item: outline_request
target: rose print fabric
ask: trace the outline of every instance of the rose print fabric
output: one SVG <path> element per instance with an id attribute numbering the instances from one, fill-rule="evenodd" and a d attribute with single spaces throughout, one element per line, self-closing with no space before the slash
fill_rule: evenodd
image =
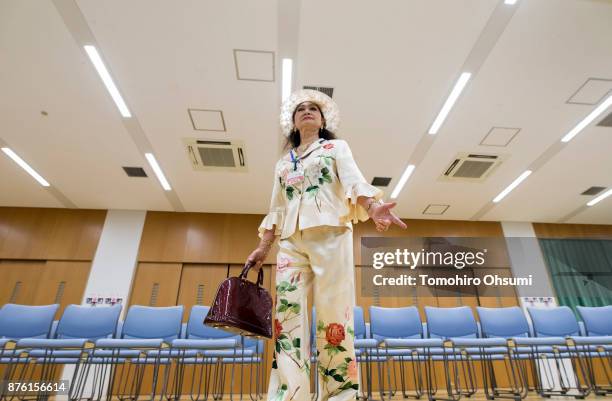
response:
<path id="1" fill-rule="evenodd" d="M 346 227 L 315 227 L 294 233 L 291 237 L 280 241 L 280 250 L 277 257 L 275 318 L 274 323 L 274 353 L 268 395 L 268 401 L 310 401 L 310 379 L 311 369 L 315 368 L 319 378 L 318 401 L 343 401 L 354 400 L 358 389 L 358 378 L 354 347 L 353 309 L 355 304 L 353 252 L 352 247 L 352 230 Z M 315 333 L 316 355 L 311 355 L 310 312 L 307 307 L 307 295 L 312 285 L 316 312 Z M 316 356 L 317 364 L 311 366 L 311 356 Z"/>
<path id="2" fill-rule="evenodd" d="M 351 227 L 351 223 L 368 220 L 367 211 L 356 203 L 359 196 L 382 198 L 383 192 L 367 182 L 354 161 L 350 148 L 344 140 L 320 140 L 314 143 L 299 158 L 293 150 L 278 161 L 275 168 L 274 184 L 269 212 L 259 227 L 260 235 L 267 229 L 271 229 L 275 226 L 275 234 L 287 239 L 297 230 L 326 225 Z"/>

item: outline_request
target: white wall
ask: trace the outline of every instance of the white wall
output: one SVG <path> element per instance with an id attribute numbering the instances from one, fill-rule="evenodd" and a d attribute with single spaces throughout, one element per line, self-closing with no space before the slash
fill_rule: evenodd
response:
<path id="1" fill-rule="evenodd" d="M 146 215 L 146 211 L 108 210 L 101 235 L 91 268 L 82 303 L 87 306 L 87 299 L 93 296 L 105 298 L 111 297 L 122 298 L 122 304 L 126 304 L 137 264 L 139 246 Z M 63 372 L 62 379 L 71 381 L 73 372 L 73 366 L 66 366 Z M 126 311 L 124 306 L 121 318 L 125 316 Z M 103 308 L 105 304 L 94 306 Z M 86 393 L 91 390 L 87 385 Z M 64 399 L 65 395 L 59 398 Z"/>
<path id="2" fill-rule="evenodd" d="M 552 298 L 552 304 L 556 303 L 555 302 L 553 289 L 545 262 L 533 227 L 530 222 L 501 222 L 511 263 L 512 272 L 515 277 L 525 277 L 531 274 L 533 278 L 533 285 L 528 287 L 526 286 L 516 286 L 517 293 L 523 304 L 526 298 L 545 298 L 549 304 L 548 299 Z"/>
<path id="3" fill-rule="evenodd" d="M 121 297 L 125 303 L 129 294 L 132 280 L 137 264 L 138 251 L 146 215 L 145 211 L 108 210 L 102 232 L 92 265 L 91 270 L 82 303 L 87 304 L 86 299 L 91 296 L 112 297 Z M 126 313 L 124 309 L 122 317 Z"/>

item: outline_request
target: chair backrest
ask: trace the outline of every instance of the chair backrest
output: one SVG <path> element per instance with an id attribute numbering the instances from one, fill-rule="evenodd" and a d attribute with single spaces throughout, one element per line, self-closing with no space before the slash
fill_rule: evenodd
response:
<path id="1" fill-rule="evenodd" d="M 500 337 L 504 338 L 517 337 L 525 337 L 529 336 L 529 326 L 523 311 L 520 307 L 514 306 L 512 307 L 496 308 L 476 307 L 479 318 L 483 337 Z"/>
<path id="2" fill-rule="evenodd" d="M 554 336 L 560 336 L 562 337 L 575 335 L 579 335 L 579 327 L 574 314 L 570 308 L 565 306 L 550 308 L 541 308 L 527 307 L 528 312 L 532 320 L 535 336 L 539 337 Z"/>
<path id="3" fill-rule="evenodd" d="M 425 311 L 427 322 L 427 329 L 430 338 L 475 337 L 477 337 L 478 329 L 475 319 L 470 307 L 465 306 L 457 307 L 443 308 L 426 306 Z"/>
<path id="4" fill-rule="evenodd" d="M 15 339 L 28 338 L 47 338 L 49 337 L 55 314 L 59 308 L 59 304 L 37 306 L 13 304 L 5 304 L 0 310 L 0 337 Z"/>
<path id="5" fill-rule="evenodd" d="M 56 338 L 85 338 L 93 340 L 101 338 L 111 337 L 114 335 L 122 308 L 119 304 L 108 307 L 96 307 L 75 305 L 73 304 L 67 306 L 59 322 L 55 335 Z"/>
<path id="6" fill-rule="evenodd" d="M 183 312 L 183 306 L 163 307 L 151 307 L 138 305 L 134 305 L 130 307 L 122 328 L 121 338 L 162 338 L 168 342 L 179 337 Z"/>
<path id="7" fill-rule="evenodd" d="M 235 338 L 239 341 L 239 336 L 235 334 L 223 330 L 208 326 L 203 323 L 206 316 L 210 308 L 209 306 L 194 305 L 191 310 L 187 325 L 186 338 L 195 339 L 222 339 Z"/>
<path id="8" fill-rule="evenodd" d="M 354 333 L 356 339 L 361 339 L 366 338 L 366 327 L 363 308 L 360 306 L 354 306 Z"/>
<path id="9" fill-rule="evenodd" d="M 608 336 L 612 335 L 612 305 L 597 307 L 591 307 L 577 306 L 577 310 L 581 317 L 585 327 L 586 335 L 591 336 Z"/>
<path id="10" fill-rule="evenodd" d="M 413 306 L 407 307 L 390 308 L 371 306 L 369 307 L 370 317 L 370 328 L 372 338 L 381 340 L 387 338 L 422 338 L 423 336 L 421 319 L 417 308 Z"/>

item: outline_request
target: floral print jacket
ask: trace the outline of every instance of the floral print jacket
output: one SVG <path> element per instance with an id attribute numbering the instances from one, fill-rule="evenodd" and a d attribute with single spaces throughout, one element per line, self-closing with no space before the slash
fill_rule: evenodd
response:
<path id="1" fill-rule="evenodd" d="M 295 231 L 323 225 L 352 227 L 351 223 L 368 220 L 367 211 L 356 202 L 359 196 L 382 198 L 383 192 L 367 182 L 354 161 L 351 151 L 346 141 L 338 139 L 332 140 L 320 139 L 309 146 L 299 158 L 293 149 L 276 163 L 270 210 L 259 227 L 260 237 L 265 230 L 275 228 L 275 234 L 285 238 L 290 237 Z"/>

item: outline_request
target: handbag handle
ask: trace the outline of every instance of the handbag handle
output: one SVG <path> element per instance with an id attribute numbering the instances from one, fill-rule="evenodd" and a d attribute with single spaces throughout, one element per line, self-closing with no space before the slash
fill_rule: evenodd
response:
<path id="1" fill-rule="evenodd" d="M 256 263 L 246 262 L 240 275 L 239 274 L 239 278 L 244 279 L 246 279 L 249 271 L 255 264 Z M 256 284 L 261 287 L 263 284 L 263 268 L 259 268 L 258 275 Z"/>

